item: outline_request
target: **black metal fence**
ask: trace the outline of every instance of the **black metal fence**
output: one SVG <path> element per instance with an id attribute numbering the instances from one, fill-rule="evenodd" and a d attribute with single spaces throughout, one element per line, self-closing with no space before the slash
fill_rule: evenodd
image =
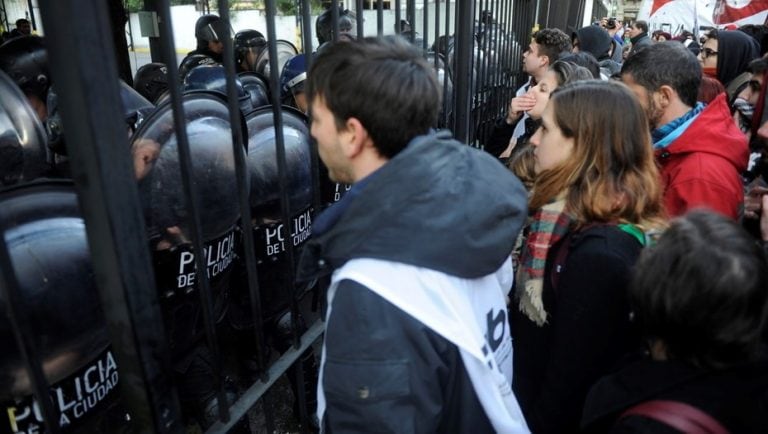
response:
<path id="1" fill-rule="evenodd" d="M 120 375 L 119 393 L 130 419 L 130 431 L 168 433 L 184 432 L 179 402 L 147 239 L 143 234 L 147 233 L 120 107 L 117 59 L 108 3 L 79 0 L 39 0 L 52 77 L 57 86 L 59 108 L 66 131 L 68 156 L 88 239 L 99 297 Z M 476 147 L 488 127 L 506 111 L 508 101 L 526 77 L 521 73 L 521 58 L 536 23 L 547 24 L 551 13 L 558 13 L 561 21 L 583 3 L 521 0 L 488 0 L 403 2 L 396 0 L 388 5 L 394 10 L 395 32 L 401 32 L 400 19 L 406 19 L 415 31 L 406 35 L 422 48 L 442 78 L 445 97 L 440 126 L 452 130 L 458 139 Z M 234 400 L 225 391 L 225 375 L 214 313 L 214 298 L 207 273 L 199 272 L 197 282 L 206 345 L 213 356 L 211 362 L 218 406 L 218 419 L 206 432 L 227 432 L 261 399 L 279 376 L 283 375 L 322 334 L 323 325 L 318 320 L 303 333 L 297 321 L 301 294 L 294 295 L 291 302 L 293 347 L 268 366 L 264 334 L 255 326 L 252 344 L 259 350 L 260 378 Z M 160 37 L 152 43 L 153 53 L 167 65 L 174 128 L 178 143 L 179 175 L 188 216 L 196 270 L 206 270 L 200 199 L 195 193 L 191 157 L 174 44 L 169 0 L 146 2 L 157 11 Z M 42 417 L 49 433 L 61 432 L 59 411 L 49 398 L 51 390 L 26 315 L 4 237 L 0 237 L 0 293 Z M 259 325 L 262 313 L 253 235 L 243 130 L 231 127 L 235 178 L 245 265 L 251 305 L 247 309 Z M 272 110 L 276 136 L 276 163 L 280 181 L 280 221 L 291 222 L 284 130 L 284 109 L 277 103 Z M 230 125 L 240 125 L 233 44 L 229 38 L 223 40 Z M 275 19 L 267 19 L 271 101 L 280 101 Z M 378 35 L 393 33 L 384 27 L 384 1 L 376 0 L 377 21 L 363 22 L 363 0 L 346 5 L 357 11 L 358 38 L 375 30 Z M 308 0 L 300 0 L 299 7 L 304 50 L 308 54 L 314 52 L 312 19 Z M 310 430 L 310 414 L 304 399 L 297 400 L 302 430 Z M 217 12 L 224 21 L 229 22 L 229 1 L 219 0 Z M 298 397 L 304 397 L 302 369 L 295 370 Z M 275 0 L 265 1 L 267 17 L 277 15 Z M 293 246 L 289 241 L 285 247 L 289 263 L 297 263 Z M 274 419 L 265 406 L 267 431 L 274 430 Z M 334 35 L 338 35 L 338 12 L 333 12 Z M 312 179 L 316 191 L 319 180 L 316 171 Z M 315 151 L 313 168 L 319 167 Z M 317 198 L 313 210 L 321 209 Z M 290 270 L 287 281 L 294 281 Z"/>

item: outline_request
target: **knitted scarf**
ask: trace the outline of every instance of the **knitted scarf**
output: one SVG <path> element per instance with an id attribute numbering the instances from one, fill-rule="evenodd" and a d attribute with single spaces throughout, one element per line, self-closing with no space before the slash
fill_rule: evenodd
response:
<path id="1" fill-rule="evenodd" d="M 540 326 L 544 325 L 547 320 L 547 313 L 544 309 L 542 295 L 544 283 L 546 259 L 550 247 L 567 234 L 572 219 L 565 212 L 565 198 L 558 198 L 536 211 L 531 220 L 529 234 L 524 244 L 516 284 L 516 296 L 519 300 L 519 309 L 530 319 Z"/>
<path id="2" fill-rule="evenodd" d="M 699 102 L 692 109 L 682 116 L 673 120 L 666 124 L 652 131 L 651 136 L 654 149 L 662 148 L 668 146 L 672 141 L 667 137 L 680 128 L 675 137 L 676 138 L 685 130 L 692 120 L 700 114 L 706 107 L 703 103 Z"/>

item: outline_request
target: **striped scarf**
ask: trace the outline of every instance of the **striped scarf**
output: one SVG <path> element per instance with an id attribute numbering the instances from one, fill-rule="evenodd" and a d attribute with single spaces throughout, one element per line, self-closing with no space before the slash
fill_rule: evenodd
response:
<path id="1" fill-rule="evenodd" d="M 565 200 L 561 198 L 549 203 L 537 211 L 532 217 L 528 236 L 525 241 L 521 258 L 521 266 L 517 275 L 516 295 L 519 300 L 519 309 L 530 319 L 540 326 L 544 325 L 547 320 L 547 313 L 544 309 L 542 295 L 547 254 L 551 246 L 564 237 L 569 230 L 571 219 L 564 211 L 565 205 Z"/>

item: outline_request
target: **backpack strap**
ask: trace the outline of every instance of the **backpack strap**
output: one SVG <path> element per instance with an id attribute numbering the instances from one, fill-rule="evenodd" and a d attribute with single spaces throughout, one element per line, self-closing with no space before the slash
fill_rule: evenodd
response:
<path id="1" fill-rule="evenodd" d="M 711 416 L 698 408 L 682 402 L 663 400 L 653 400 L 644 402 L 634 406 L 622 413 L 617 422 L 629 416 L 641 416 L 664 424 L 686 434 L 729 434 L 729 431 L 719 422 Z"/>

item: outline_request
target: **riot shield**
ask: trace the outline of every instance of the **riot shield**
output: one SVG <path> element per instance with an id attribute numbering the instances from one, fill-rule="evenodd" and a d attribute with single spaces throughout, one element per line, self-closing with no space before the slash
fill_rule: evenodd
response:
<path id="1" fill-rule="evenodd" d="M 297 48 L 291 43 L 285 40 L 277 40 L 275 42 L 277 53 L 278 77 L 282 72 L 283 67 L 289 59 L 298 54 Z M 255 71 L 265 77 L 270 77 L 270 73 L 269 50 L 264 50 L 257 59 L 255 65 Z"/>
<path id="2" fill-rule="evenodd" d="M 115 357 L 110 347 L 103 313 L 101 309 L 83 222 L 73 186 L 68 181 L 47 181 L 27 184 L 0 192 L 0 229 L 6 241 L 22 301 L 17 311 L 26 317 L 39 350 L 40 361 L 50 389 L 55 414 L 64 433 L 105 433 L 122 432 L 126 427 L 127 419 L 118 402 L 120 377 Z M 0 433 L 45 432 L 41 410 L 32 395 L 31 383 L 14 339 L 10 324 L 3 308 L 0 315 L 0 344 L 4 350 L 0 354 L 0 403 L 5 411 L 0 411 Z M 3 291 L 0 304 L 8 303 Z"/>
<path id="3" fill-rule="evenodd" d="M 285 144 L 288 196 L 291 220 L 287 226 L 281 219 L 279 176 L 276 155 L 276 141 L 272 107 L 265 107 L 250 114 L 246 120 L 249 138 L 248 167 L 250 178 L 250 202 L 254 224 L 254 237 L 263 317 L 267 319 L 284 311 L 290 304 L 294 286 L 288 279 L 290 265 L 286 251 L 286 244 L 291 243 L 298 255 L 301 248 L 311 235 L 312 209 L 313 192 L 312 188 L 310 136 L 306 116 L 293 108 L 283 107 L 283 133 Z"/>
<path id="4" fill-rule="evenodd" d="M 142 124 L 131 140 L 131 151 L 148 233 L 164 320 L 167 326 L 173 359 L 177 361 L 201 341 L 203 329 L 199 296 L 196 290 L 198 278 L 191 241 L 191 216 L 184 196 L 177 148 L 178 144 L 169 101 L 160 106 Z M 237 194 L 232 138 L 227 107 L 219 97 L 206 93 L 199 92 L 183 95 L 183 104 L 192 163 L 191 172 L 194 193 L 198 199 L 207 274 L 215 301 L 214 312 L 218 320 L 224 315 L 230 276 L 238 240 L 237 223 L 240 217 Z"/>

